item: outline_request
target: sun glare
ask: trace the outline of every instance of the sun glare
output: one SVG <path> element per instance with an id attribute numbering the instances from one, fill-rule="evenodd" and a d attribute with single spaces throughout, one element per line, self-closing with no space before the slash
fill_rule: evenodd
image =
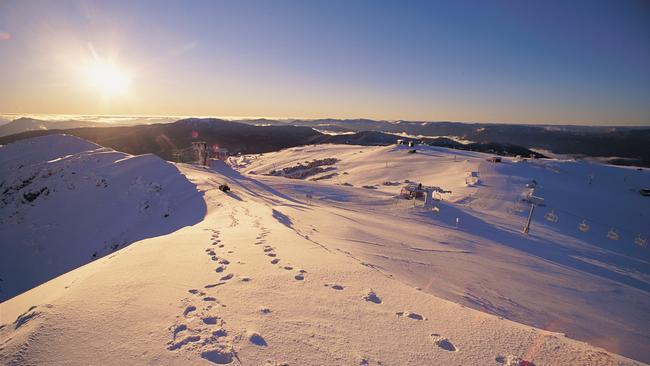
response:
<path id="1" fill-rule="evenodd" d="M 88 76 L 90 84 L 101 92 L 106 97 L 118 96 L 126 94 L 128 91 L 131 81 L 130 75 L 115 64 L 97 60 L 88 70 Z"/>

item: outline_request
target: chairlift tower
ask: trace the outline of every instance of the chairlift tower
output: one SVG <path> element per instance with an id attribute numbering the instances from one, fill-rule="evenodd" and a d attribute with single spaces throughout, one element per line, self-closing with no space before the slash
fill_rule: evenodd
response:
<path id="1" fill-rule="evenodd" d="M 206 166 L 208 165 L 208 154 L 207 143 L 205 142 L 192 142 L 192 146 L 194 150 L 196 153 L 197 160 L 199 164 Z"/>
<path id="2" fill-rule="evenodd" d="M 172 153 L 173 159 L 176 162 L 182 162 L 182 150 L 175 149 Z"/>
<path id="3" fill-rule="evenodd" d="M 534 210 L 537 205 L 541 205 L 544 203 L 544 199 L 540 197 L 537 197 L 532 195 L 527 198 L 527 201 L 531 203 L 531 206 L 529 214 L 527 219 L 526 224 L 523 230 L 523 234 L 528 234 L 530 229 L 530 226 Z"/>

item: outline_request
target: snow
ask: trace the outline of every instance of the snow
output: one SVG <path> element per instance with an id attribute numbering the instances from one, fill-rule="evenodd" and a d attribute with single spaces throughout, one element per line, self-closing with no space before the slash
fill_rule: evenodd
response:
<path id="1" fill-rule="evenodd" d="M 291 207 L 281 211 L 295 219 L 295 226 L 304 231 L 318 230 L 310 234 L 310 239 L 347 253 L 405 282 L 441 297 L 478 309 L 537 327 L 558 331 L 613 351 L 648 360 L 647 339 L 650 326 L 647 310 L 650 306 L 650 270 L 648 249 L 633 244 L 637 235 L 648 239 L 648 201 L 637 192 L 650 178 L 647 171 L 573 161 L 504 159 L 504 164 L 487 163 L 486 154 L 420 146 L 417 154 L 405 154 L 406 147 L 360 147 L 338 145 L 293 148 L 255 158 L 241 157 L 249 163 L 240 170 L 257 173 L 256 177 L 287 195 L 305 200 L 306 193 L 311 195 L 314 209 L 306 212 Z M 300 183 L 265 176 L 267 171 L 295 165 L 298 161 L 338 157 L 334 178 Z M 436 205 L 440 212 L 412 208 L 412 202 L 393 199 L 400 187 L 386 184 L 405 181 L 420 182 L 453 191 Z M 538 183 L 535 195 L 544 197 L 547 205 L 536 209 L 530 237 L 521 234 L 529 206 L 520 200 L 530 191 L 524 186 L 534 178 Z M 478 172 L 482 183 L 468 188 L 463 181 L 468 172 Z M 554 225 L 543 217 L 553 209 L 560 219 Z M 617 241 L 607 239 L 606 233 L 614 227 L 621 236 Z M 576 228 L 585 218 L 591 229 L 585 234 Z M 373 191 L 356 189 L 368 185 L 376 187 Z M 455 229 L 456 217 L 460 227 Z"/>
<path id="2" fill-rule="evenodd" d="M 549 365 L 639 365 L 618 353 L 647 362 L 647 252 L 640 248 L 591 241 L 568 229 L 535 220 L 529 238 L 519 233 L 525 213 L 511 210 L 513 199 L 525 194 L 524 181 L 538 180 L 540 194 L 559 208 L 568 209 L 567 194 L 585 185 L 584 171 L 597 172 L 589 191 L 578 194 L 571 211 L 591 218 L 610 219 L 632 231 L 644 230 L 643 206 L 615 176 L 633 173 L 624 183 L 633 186 L 647 180 L 647 172 L 591 165 L 586 168 L 558 161 L 488 164 L 484 154 L 423 147 L 414 155 L 399 147 L 365 147 L 329 145 L 294 148 L 275 153 L 235 158 L 238 171 L 218 161 L 208 169 L 177 163 L 170 179 L 187 178 L 192 188 L 168 196 L 182 207 L 195 208 L 197 196 L 206 211 L 173 231 L 152 233 L 130 245 L 59 276 L 1 304 L 0 363 L 11 365 L 76 364 L 413 365 Z M 400 188 L 383 182 L 402 182 L 406 179 L 453 191 L 437 204 L 438 214 L 393 198 Z M 272 170 L 335 157 L 337 177 L 315 181 L 264 175 Z M 622 218 L 591 212 L 596 203 L 629 205 Z M 175 166 L 146 156 L 136 172 L 157 171 Z M 110 180 L 115 201 L 130 188 L 131 179 Z M 463 183 L 467 171 L 480 171 L 482 184 L 469 188 Z M 48 235 L 52 243 L 62 247 L 67 239 L 59 231 Z M 37 204 L 31 215 L 43 215 L 53 209 Z M 66 202 L 78 209 L 87 204 L 69 195 Z M 67 154 L 118 154 L 100 149 Z M 233 189 L 227 195 L 216 188 L 225 181 Z M 128 212 L 130 201 L 117 201 L 121 211 Z M 2 246 L 2 258 L 18 248 Z M 120 214 L 89 225 L 122 219 Z M 103 170 L 86 163 L 81 171 Z M 40 258 L 30 254 L 21 257 L 23 262 Z M 126 174 L 121 167 L 111 170 L 115 175 Z M 596 200 L 606 193 L 617 197 Z M 125 163 L 141 157 L 126 156 Z M 568 184 L 550 183 L 553 178 Z M 162 175 L 150 181 L 160 183 Z"/>
<path id="3" fill-rule="evenodd" d="M 166 234 L 201 220 L 205 212 L 205 205 L 195 187 L 172 165 L 153 155 L 134 156 L 104 148 L 72 136 L 52 135 L 22 141 L 0 148 L 0 190 L 2 197 L 0 204 L 0 252 L 8 254 L 0 256 L 0 299 L 4 300 L 68 271 L 114 251 L 131 243 L 148 237 Z"/>

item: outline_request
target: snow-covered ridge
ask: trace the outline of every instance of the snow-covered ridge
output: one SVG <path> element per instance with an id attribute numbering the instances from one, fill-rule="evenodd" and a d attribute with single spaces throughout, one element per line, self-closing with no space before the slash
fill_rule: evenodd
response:
<path id="1" fill-rule="evenodd" d="M 641 365 L 616 353 L 646 361 L 648 295 L 643 286 L 648 271 L 637 257 L 593 244 L 565 228 L 541 223 L 537 216 L 530 236 L 520 234 L 523 213 L 511 206 L 532 176 L 547 198 L 567 199 L 560 192 L 587 184 L 573 165 L 505 159 L 498 165 L 486 162 L 486 154 L 425 147 L 412 154 L 403 146 L 373 147 L 322 145 L 288 149 L 275 153 L 233 158 L 239 171 L 218 160 L 208 168 L 182 164 L 173 164 L 201 193 L 199 197 L 207 210 L 198 223 L 164 235 L 149 237 L 62 275 L 0 304 L 0 363 L 10 365 L 72 364 L 259 365 L 566 365 Z M 120 202 L 122 192 L 167 195 L 164 180 L 124 179 L 125 184 L 91 175 L 104 156 L 120 153 L 98 148 L 49 159 L 45 165 L 92 158 L 101 160 L 72 166 L 91 179 L 85 193 L 121 186 L 111 197 Z M 400 183 L 409 180 L 452 190 L 432 209 L 394 198 Z M 296 167 L 307 162 L 329 162 L 332 170 L 301 179 L 267 175 L 271 170 Z M 608 171 L 611 180 L 594 179 L 586 198 L 606 191 L 626 204 L 631 198 L 614 185 L 624 178 Z M 139 173 L 159 160 L 123 154 L 108 160 L 106 167 L 143 160 Z M 24 205 L 39 210 L 55 196 L 40 194 Z M 89 222 L 89 227 L 100 231 L 106 223 L 129 221 L 115 215 L 100 222 Z M 480 184 L 465 186 L 467 170 L 479 173 Z M 80 197 L 106 206 L 106 197 L 85 194 Z M 225 182 L 233 189 L 226 194 L 217 188 Z M 42 258 L 29 252 L 20 261 Z M 51 242 L 59 247 L 63 243 L 53 234 Z M 38 233 L 29 232 L 24 238 L 39 239 Z M 196 212 L 191 204 L 181 217 Z M 164 214 L 152 205 L 144 211 Z M 625 184 L 637 185 L 636 179 L 628 177 Z M 13 193 L 14 204 L 25 197 Z M 72 230 L 77 224 L 61 220 Z"/>
<path id="2" fill-rule="evenodd" d="M 0 148 L 0 243 L 0 300 L 4 300 L 63 273 L 110 253 L 140 239 L 165 234 L 200 221 L 205 213 L 205 206 L 194 186 L 172 165 L 153 155 L 134 156 L 111 150 L 75 137 L 64 135 L 50 135 L 16 142 Z"/>

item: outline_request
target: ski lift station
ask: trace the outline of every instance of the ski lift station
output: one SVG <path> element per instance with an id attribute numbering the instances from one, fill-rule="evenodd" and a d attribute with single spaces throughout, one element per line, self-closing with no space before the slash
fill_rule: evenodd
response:
<path id="1" fill-rule="evenodd" d="M 414 199 L 421 198 L 425 196 L 425 190 L 422 184 L 410 183 L 401 188 L 400 193 L 400 197 L 407 199 Z"/>
<path id="2" fill-rule="evenodd" d="M 213 150 L 213 157 L 220 160 L 225 161 L 228 157 L 229 156 L 229 152 L 227 148 L 218 147 L 214 147 Z"/>
<path id="3" fill-rule="evenodd" d="M 413 183 L 409 183 L 401 188 L 400 193 L 400 197 L 407 199 L 421 199 L 423 198 L 425 202 L 424 205 L 427 206 L 434 201 L 438 201 L 442 200 L 442 194 L 451 193 L 451 191 L 445 190 L 439 187 L 433 186 L 423 186 L 420 182 L 420 184 Z"/>
<path id="4" fill-rule="evenodd" d="M 193 163 L 197 163 L 201 165 L 207 166 L 210 159 L 214 158 L 225 161 L 229 155 L 228 149 L 216 146 L 216 145 L 209 149 L 207 142 L 201 141 L 193 141 L 190 147 L 182 149 L 177 149 L 172 152 L 173 159 L 178 162 Z"/>

